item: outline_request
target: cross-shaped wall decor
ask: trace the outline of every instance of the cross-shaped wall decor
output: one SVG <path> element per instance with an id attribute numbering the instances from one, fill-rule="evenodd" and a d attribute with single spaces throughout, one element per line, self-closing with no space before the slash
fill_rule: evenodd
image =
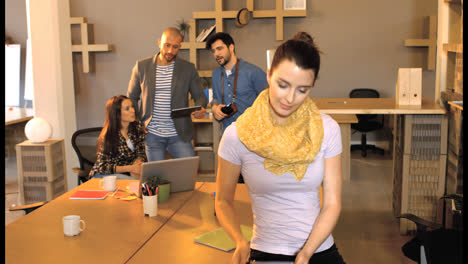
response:
<path id="1" fill-rule="evenodd" d="M 197 52 L 198 49 L 205 49 L 205 42 L 197 42 L 196 39 L 196 24 L 195 20 L 191 19 L 189 22 L 189 41 L 187 42 L 182 42 L 181 45 L 181 49 L 188 49 L 189 51 L 190 61 L 194 64 L 196 69 L 198 69 Z M 200 77 L 211 77 L 211 75 L 212 71 L 198 71 Z"/>
<path id="2" fill-rule="evenodd" d="M 276 18 L 276 40 L 284 40 L 283 33 L 283 19 L 286 17 L 306 17 L 306 10 L 283 10 L 283 0 L 276 0 L 276 6 L 275 10 L 253 10 L 253 9 L 253 0 L 247 0 L 248 9 L 253 11 L 253 18 Z"/>
<path id="3" fill-rule="evenodd" d="M 427 65 L 427 69 L 430 70 L 434 70 L 435 68 L 436 55 L 437 35 L 437 16 L 430 16 L 429 19 L 429 38 L 427 39 L 406 39 L 404 42 L 404 46 L 409 47 L 428 47 Z"/>
<path id="4" fill-rule="evenodd" d="M 193 18 L 196 19 L 215 19 L 216 27 L 216 32 L 223 32 L 223 19 L 226 18 L 230 18 L 234 19 L 237 15 L 237 11 L 223 11 L 223 1 L 221 0 L 215 0 L 215 11 L 207 11 L 193 12 Z"/>
<path id="5" fill-rule="evenodd" d="M 215 0 L 215 11 L 205 11 L 193 12 L 193 19 L 189 21 L 189 41 L 186 42 L 182 42 L 181 49 L 188 49 L 189 51 L 190 60 L 198 70 L 197 54 L 199 49 L 205 49 L 205 42 L 196 42 L 196 23 L 197 19 L 215 19 L 216 32 L 223 32 L 223 19 L 235 19 L 239 11 L 223 11 L 223 0 Z M 306 10 L 283 10 L 285 0 L 276 0 L 276 6 L 274 10 L 254 10 L 254 0 L 246 0 L 247 9 L 252 12 L 254 18 L 276 18 L 276 40 L 283 40 L 283 21 L 285 17 L 306 17 Z M 200 77 L 211 77 L 212 71 L 198 71 Z"/>
<path id="6" fill-rule="evenodd" d="M 88 37 L 88 23 L 84 17 L 70 17 L 70 25 L 79 24 L 81 28 L 81 45 L 72 45 L 72 52 L 82 52 L 83 70 L 84 73 L 89 73 L 90 69 L 89 64 L 89 52 L 95 52 L 112 51 L 112 44 L 89 44 Z"/>

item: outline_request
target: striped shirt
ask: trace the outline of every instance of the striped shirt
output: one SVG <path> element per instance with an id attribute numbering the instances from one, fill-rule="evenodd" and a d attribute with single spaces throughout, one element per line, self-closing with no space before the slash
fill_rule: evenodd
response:
<path id="1" fill-rule="evenodd" d="M 171 108 L 171 90 L 172 78 L 174 66 L 174 62 L 166 66 L 157 65 L 156 67 L 155 94 L 152 118 L 147 127 L 147 130 L 151 133 L 162 137 L 166 137 L 177 136 L 177 133 L 173 121 L 170 116 Z"/>

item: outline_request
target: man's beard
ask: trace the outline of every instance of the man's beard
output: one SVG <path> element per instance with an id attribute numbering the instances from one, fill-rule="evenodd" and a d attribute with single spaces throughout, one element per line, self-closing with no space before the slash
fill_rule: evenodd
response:
<path id="1" fill-rule="evenodd" d="M 229 53 L 226 58 L 221 56 L 217 57 L 217 61 L 219 65 L 223 67 L 229 62 L 231 57 Z M 223 62 L 219 63 L 221 62 L 218 62 L 218 58 L 222 57 L 220 58 L 222 58 Z"/>
<path id="2" fill-rule="evenodd" d="M 165 55 L 164 53 L 164 59 L 165 57 L 166 61 L 170 63 L 171 62 L 175 60 L 176 56 L 176 55 L 166 53 Z M 171 59 L 168 58 L 168 55 L 172 55 Z"/>

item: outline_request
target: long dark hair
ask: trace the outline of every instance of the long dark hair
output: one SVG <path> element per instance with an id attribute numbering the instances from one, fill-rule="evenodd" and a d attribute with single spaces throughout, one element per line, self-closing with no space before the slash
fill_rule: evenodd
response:
<path id="1" fill-rule="evenodd" d="M 106 104 L 106 114 L 104 123 L 103 128 L 99 136 L 98 141 L 98 145 L 97 152 L 101 151 L 106 154 L 110 154 L 111 153 L 116 154 L 118 150 L 119 140 L 119 134 L 122 127 L 121 122 L 121 106 L 123 101 L 130 98 L 123 95 L 116 95 L 109 99 Z M 137 121 L 129 123 L 129 131 L 132 131 L 134 133 L 138 133 L 137 125 Z M 133 100 L 132 102 L 132 107 L 134 107 Z"/>
<path id="2" fill-rule="evenodd" d="M 283 60 L 287 59 L 297 64 L 296 65 L 303 69 L 312 69 L 315 74 L 314 83 L 318 76 L 320 68 L 320 52 L 313 39 L 308 33 L 304 32 L 298 32 L 293 38 L 288 40 L 280 45 L 276 50 L 272 62 L 270 69 L 271 73 Z"/>

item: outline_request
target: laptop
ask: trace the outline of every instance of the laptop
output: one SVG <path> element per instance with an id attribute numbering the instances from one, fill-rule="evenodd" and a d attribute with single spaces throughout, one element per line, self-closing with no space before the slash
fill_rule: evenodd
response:
<path id="1" fill-rule="evenodd" d="M 142 164 L 142 170 L 141 174 L 140 185 L 155 175 L 158 175 L 158 177 L 163 178 L 171 182 L 170 186 L 171 192 L 176 192 L 189 191 L 194 190 L 196 179 L 198 173 L 199 161 L 199 156 L 192 157 L 180 158 L 172 159 L 146 162 Z M 141 196 L 141 187 L 140 190 L 140 198 Z"/>

